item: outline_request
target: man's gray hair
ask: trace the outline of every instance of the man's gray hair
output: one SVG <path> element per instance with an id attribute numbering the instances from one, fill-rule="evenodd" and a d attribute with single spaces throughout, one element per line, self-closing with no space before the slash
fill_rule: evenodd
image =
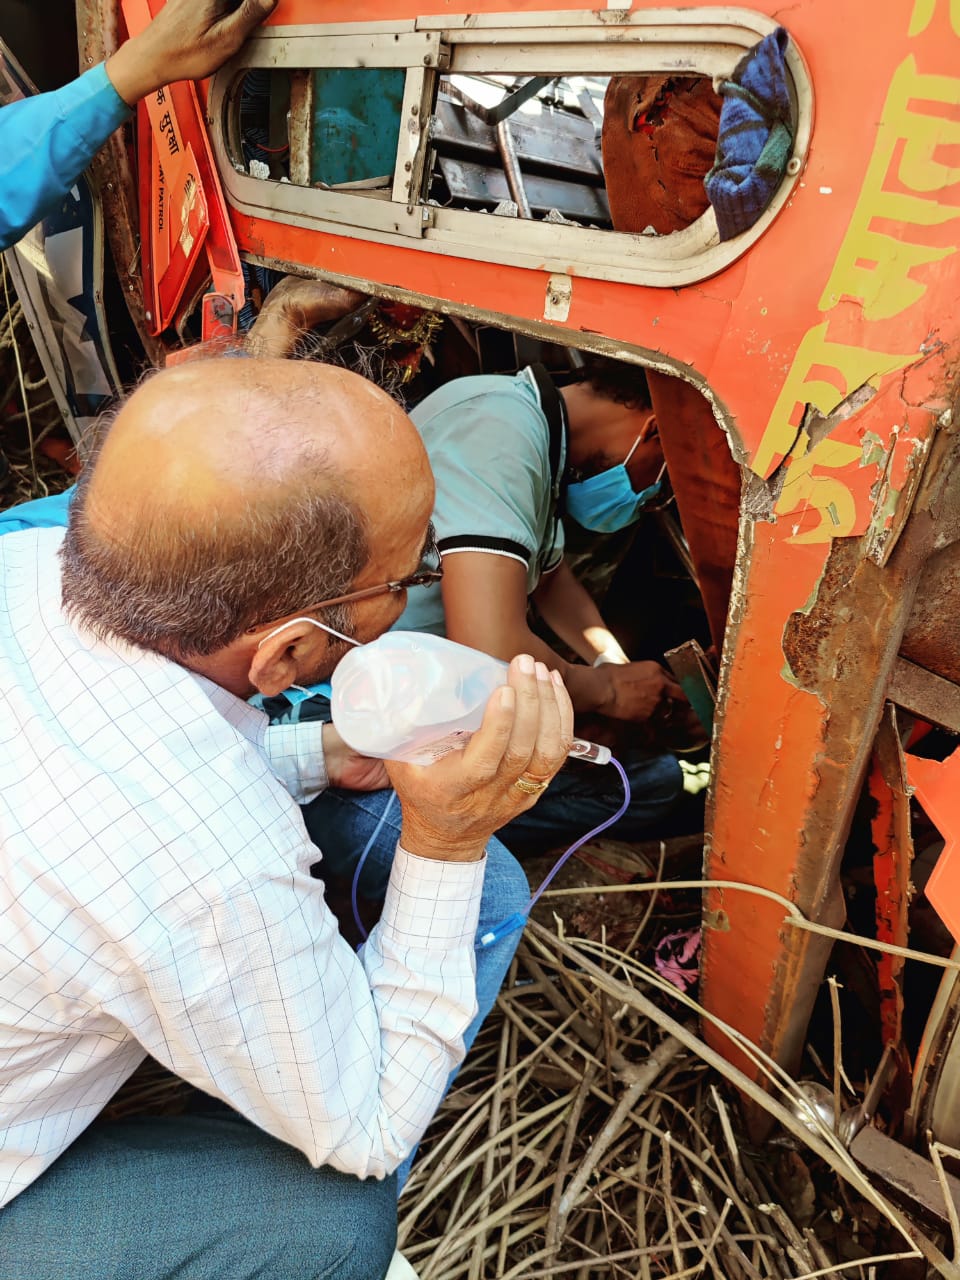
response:
<path id="1" fill-rule="evenodd" d="M 347 593 L 370 556 L 362 512 L 352 500 L 317 484 L 317 471 L 305 476 L 301 493 L 280 499 L 268 494 L 237 516 L 210 511 L 188 524 L 171 513 L 165 521 L 161 505 L 143 514 L 131 543 L 117 544 L 91 527 L 85 502 L 95 459 L 83 471 L 71 506 L 67 532 L 61 549 L 63 605 L 70 617 L 102 638 L 114 637 L 174 659 L 209 655 L 231 643 L 249 629 L 291 615 L 322 600 Z M 323 610 L 323 619 L 340 631 L 348 629 L 350 613 L 343 609 Z"/>

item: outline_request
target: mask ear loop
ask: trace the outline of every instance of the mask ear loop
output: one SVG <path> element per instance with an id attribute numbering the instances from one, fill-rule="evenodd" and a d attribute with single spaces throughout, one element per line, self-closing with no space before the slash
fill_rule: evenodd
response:
<path id="1" fill-rule="evenodd" d="M 665 458 L 653 483 L 639 493 L 640 498 L 647 493 L 651 498 L 658 495 L 662 487 L 663 479 L 667 472 L 667 463 Z M 630 450 L 622 465 L 625 467 L 643 438 L 641 434 L 636 440 Z"/>
<path id="2" fill-rule="evenodd" d="M 626 457 L 623 461 L 621 465 L 626 467 L 637 448 L 643 438 L 642 433 L 636 437 L 636 439 L 629 451 Z"/>

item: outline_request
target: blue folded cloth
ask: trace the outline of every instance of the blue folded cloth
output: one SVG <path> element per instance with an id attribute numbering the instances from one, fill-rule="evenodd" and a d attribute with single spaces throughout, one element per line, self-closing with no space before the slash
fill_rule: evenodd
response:
<path id="1" fill-rule="evenodd" d="M 719 86 L 722 102 L 715 164 L 703 180 L 707 195 L 715 211 L 721 240 L 727 240 L 749 229 L 767 207 L 784 175 L 794 143 L 785 59 L 790 35 L 781 27 L 767 36 L 739 62 L 730 79 Z"/>

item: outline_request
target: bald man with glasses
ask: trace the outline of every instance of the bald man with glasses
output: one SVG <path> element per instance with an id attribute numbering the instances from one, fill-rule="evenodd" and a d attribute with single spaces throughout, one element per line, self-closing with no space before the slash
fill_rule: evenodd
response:
<path id="1" fill-rule="evenodd" d="M 431 576 L 433 480 L 422 443 L 410 420 L 378 388 L 344 370 L 263 359 L 217 359 L 164 371 L 141 385 L 121 410 L 83 472 L 63 528 L 25 528 L 0 539 L 0 737 L 12 749 L 0 754 L 0 1115 L 0 1274 L 7 1280 L 164 1280 L 168 1277 L 379 1280 L 390 1266 L 396 1231 L 397 1172 L 429 1123 L 477 1015 L 475 940 L 497 829 L 534 803 L 528 789 L 557 773 L 572 736 L 572 706 L 559 678 L 527 655 L 517 658 L 470 745 L 428 769 L 389 764 L 403 822 L 380 918 L 357 953 L 343 938 L 310 866 L 318 860 L 295 801 L 337 771 L 384 766 L 351 756 L 327 726 L 274 727 L 247 700 L 326 679 L 344 650 L 336 631 L 364 643 L 393 625 L 405 605 L 405 583 Z M 183 1115 L 102 1122 L 100 1110 L 148 1054 L 198 1089 L 206 1102 Z"/>

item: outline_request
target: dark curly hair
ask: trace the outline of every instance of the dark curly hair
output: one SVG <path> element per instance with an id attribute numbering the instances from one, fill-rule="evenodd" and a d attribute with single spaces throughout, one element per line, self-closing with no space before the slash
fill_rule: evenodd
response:
<path id="1" fill-rule="evenodd" d="M 653 406 L 644 369 L 638 365 L 585 352 L 583 356 L 584 365 L 574 374 L 574 381 L 587 383 L 596 394 L 632 409 L 648 409 Z"/>

